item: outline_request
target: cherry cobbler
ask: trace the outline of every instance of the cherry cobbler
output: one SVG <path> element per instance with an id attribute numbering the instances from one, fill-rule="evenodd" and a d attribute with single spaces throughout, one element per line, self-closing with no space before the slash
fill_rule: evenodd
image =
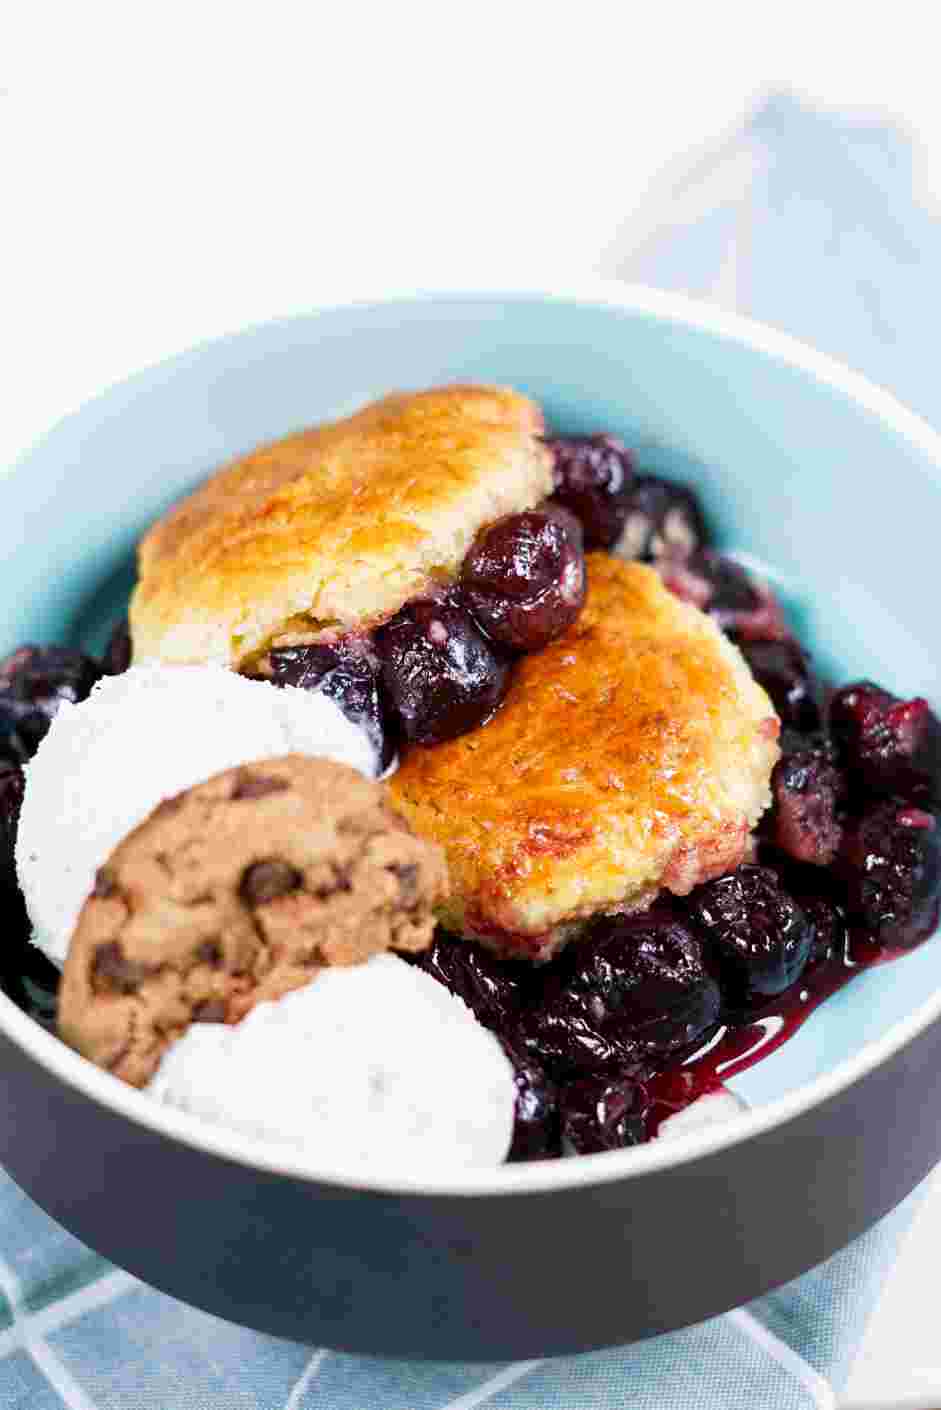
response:
<path id="1" fill-rule="evenodd" d="M 0 900 L 4 913 L 3 989 L 42 1024 L 55 1026 L 58 971 L 30 943 L 30 926 L 17 885 L 14 851 L 25 769 L 62 701 L 83 701 L 97 680 L 140 663 L 220 665 L 268 685 L 325 694 L 367 734 L 387 775 L 388 802 L 414 833 L 441 848 L 450 877 L 431 947 L 406 957 L 461 999 L 498 1039 L 516 1072 L 516 1121 L 510 1160 L 539 1159 L 633 1146 L 654 1137 L 662 1121 L 780 1042 L 820 1001 L 860 969 L 908 950 L 934 931 L 941 894 L 941 725 L 924 699 L 901 699 L 869 680 L 834 686 L 818 680 L 771 587 L 711 543 L 704 508 L 691 488 L 647 472 L 617 435 L 550 435 L 534 402 L 506 389 L 457 387 L 385 399 L 355 416 L 263 448 L 217 474 L 152 529 L 141 545 L 139 586 L 101 661 L 64 646 L 23 646 L 0 665 Z"/>

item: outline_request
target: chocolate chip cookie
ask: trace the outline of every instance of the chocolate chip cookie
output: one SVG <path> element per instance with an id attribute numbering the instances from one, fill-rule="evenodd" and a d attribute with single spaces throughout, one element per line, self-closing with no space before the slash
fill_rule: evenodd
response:
<path id="1" fill-rule="evenodd" d="M 356 964 L 383 950 L 418 951 L 429 945 L 434 927 L 433 909 L 447 896 L 447 873 L 441 849 L 416 837 L 388 804 L 385 788 L 342 764 L 293 755 L 226 771 L 162 804 L 117 847 L 100 871 L 72 938 L 60 988 L 58 1022 L 61 1036 L 86 1057 L 137 1087 L 147 1083 L 165 1050 L 193 1022 L 236 1022 L 260 1001 L 274 999 L 309 982 L 323 966 Z"/>

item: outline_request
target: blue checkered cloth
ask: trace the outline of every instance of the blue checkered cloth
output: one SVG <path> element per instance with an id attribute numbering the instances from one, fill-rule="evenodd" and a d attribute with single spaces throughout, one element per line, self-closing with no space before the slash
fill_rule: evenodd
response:
<path id="1" fill-rule="evenodd" d="M 902 1236 L 918 1203 L 919 1191 L 868 1234 L 812 1272 L 757 1302 L 694 1328 L 629 1347 L 556 1360 L 487 1366 L 368 1360 L 277 1341 L 194 1311 L 110 1267 L 51 1221 L 9 1180 L 0 1174 L 0 1410 L 325 1410 L 613 1410 L 628 1405 L 641 1410 L 694 1406 L 709 1410 L 799 1410 L 833 1405 Z M 885 122 L 824 115 L 779 95 L 763 104 L 733 137 L 666 179 L 661 206 L 624 228 L 608 258 L 606 272 L 714 299 L 794 333 L 867 373 L 930 418 L 935 403 L 932 305 L 940 294 L 928 272 L 941 251 L 941 229 L 912 193 L 912 152 L 904 135 Z"/>

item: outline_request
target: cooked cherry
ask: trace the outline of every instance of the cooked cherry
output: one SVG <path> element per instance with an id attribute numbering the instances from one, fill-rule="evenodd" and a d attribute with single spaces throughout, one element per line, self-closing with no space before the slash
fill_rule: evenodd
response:
<path id="1" fill-rule="evenodd" d="M 111 634 L 102 659 L 103 672 L 108 675 L 120 675 L 130 668 L 132 657 L 132 643 L 128 618 L 124 616 L 116 625 Z"/>
<path id="2" fill-rule="evenodd" d="M 801 907 L 814 929 L 814 940 L 805 972 L 806 977 L 822 966 L 840 962 L 846 953 L 848 933 L 845 911 L 841 905 L 829 896 L 819 893 L 797 896 Z"/>
<path id="3" fill-rule="evenodd" d="M 33 1019 L 50 1031 L 55 1031 L 58 987 L 60 979 L 59 971 L 29 939 L 29 927 L 25 917 L 25 908 L 21 903 L 11 912 L 8 908 L 4 914 L 5 930 L 2 957 L 0 961 L 0 989 Z M 0 888 L 0 904 L 7 905 Z"/>
<path id="4" fill-rule="evenodd" d="M 830 724 L 845 767 L 860 790 L 883 795 L 892 794 L 915 801 L 941 802 L 941 723 L 923 698 L 902 700 L 869 681 L 860 681 L 837 690 L 830 704 Z"/>
<path id="5" fill-rule="evenodd" d="M 845 886 L 833 866 L 824 867 L 793 861 L 775 848 L 762 846 L 759 853 L 761 863 L 775 870 L 783 888 L 798 904 L 814 928 L 814 937 L 810 955 L 802 979 L 802 985 L 810 979 L 811 973 L 831 962 L 841 963 L 849 949 L 849 930 L 844 902 Z M 814 983 L 822 982 L 825 976 L 816 973 Z"/>
<path id="6" fill-rule="evenodd" d="M 577 618 L 585 599 L 586 581 L 580 529 L 575 518 L 562 511 L 538 510 L 503 517 L 478 535 L 464 561 L 460 582 L 461 592 L 476 621 L 492 639 L 522 651 L 537 650 L 556 638 Z"/>
<path id="7" fill-rule="evenodd" d="M 0 885 L 6 880 L 15 880 L 15 848 L 19 817 L 25 789 L 25 776 L 22 768 L 18 765 L 0 761 Z"/>
<path id="8" fill-rule="evenodd" d="M 510 664 L 508 655 L 484 636 L 462 604 L 451 594 L 438 600 L 424 598 L 405 605 L 393 619 L 378 629 L 376 639 L 384 687 L 405 737 L 413 743 L 431 744 L 455 737 L 482 724 L 493 714 L 509 687 Z"/>
<path id="9" fill-rule="evenodd" d="M 691 1045 L 719 1019 L 720 993 L 714 978 L 706 971 L 701 944 L 670 908 L 663 904 L 644 914 L 600 921 L 588 938 L 574 945 L 557 970 L 547 977 L 544 995 L 525 1017 L 525 1031 L 530 1042 L 555 1071 L 606 1071 L 665 1057 Z"/>
<path id="10" fill-rule="evenodd" d="M 753 580 L 741 565 L 711 549 L 705 547 L 686 559 L 669 556 L 657 562 L 664 584 L 681 599 L 692 603 L 712 616 L 720 628 L 740 641 L 770 641 L 786 638 L 787 631 L 780 606 L 768 587 Z"/>
<path id="11" fill-rule="evenodd" d="M 500 960 L 477 942 L 455 937 L 438 930 L 429 949 L 414 956 L 414 962 L 465 1002 L 482 1024 L 506 1037 L 512 1037 L 523 997 L 526 972 L 521 964 Z"/>
<path id="12" fill-rule="evenodd" d="M 559 437 L 547 442 L 554 454 L 555 499 L 572 512 L 581 523 L 587 548 L 610 548 L 620 539 L 629 512 L 634 473 L 632 455 L 617 437 L 601 434 L 588 437 Z"/>
<path id="13" fill-rule="evenodd" d="M 617 1031 L 605 1023 L 606 1011 L 601 1003 L 593 1004 L 589 996 L 566 993 L 560 989 L 522 1014 L 521 1033 L 526 1046 L 550 1072 L 558 1076 L 569 1076 L 583 1072 L 622 1072 L 642 1064 L 642 1052 L 628 1035 Z"/>
<path id="14" fill-rule="evenodd" d="M 774 767 L 771 778 L 773 805 L 763 824 L 766 833 L 784 853 L 794 860 L 819 866 L 829 866 L 839 847 L 842 831 L 838 811 L 846 793 L 846 781 L 836 762 L 835 748 L 823 735 L 809 737 L 785 730 L 782 739 L 782 756 Z"/>
<path id="15" fill-rule="evenodd" d="M 36 751 L 62 701 L 76 702 L 85 699 L 102 673 L 98 664 L 78 651 L 59 647 L 44 648 L 23 646 L 0 664 L 0 755 L 17 762 L 27 762 Z"/>
<path id="16" fill-rule="evenodd" d="M 512 1143 L 507 1158 L 511 1162 L 525 1160 L 550 1158 L 560 1154 L 559 1139 L 558 1089 L 537 1060 L 516 1045 L 504 1042 L 504 1048 L 513 1066 L 516 1096 Z"/>
<path id="17" fill-rule="evenodd" d="M 15 848 L 19 818 L 25 787 L 24 773 L 19 765 L 0 762 L 0 968 L 14 972 L 18 969 L 14 956 L 20 952 L 15 948 L 21 941 L 25 946 L 30 930 L 24 902 L 17 883 L 15 860 Z M 17 996 L 7 988 L 13 998 Z"/>
<path id="18" fill-rule="evenodd" d="M 667 557 L 680 560 L 686 560 L 706 543 L 707 535 L 702 511 L 697 497 L 687 486 L 673 483 L 653 475 L 643 475 L 636 479 L 630 496 L 628 512 L 623 531 L 615 550 L 620 557 L 652 563 Z"/>
<path id="19" fill-rule="evenodd" d="M 359 638 L 345 637 L 335 642 L 273 649 L 270 654 L 274 685 L 293 686 L 322 693 L 334 701 L 349 720 L 364 730 L 379 755 L 381 768 L 387 768 L 395 754 L 395 733 L 390 715 L 382 696 L 378 661 L 366 642 Z"/>
<path id="20" fill-rule="evenodd" d="M 429 950 L 407 957 L 468 1005 L 480 1023 L 498 1034 L 515 1071 L 516 1099 L 513 1141 L 508 1157 L 511 1161 L 542 1158 L 558 1155 L 557 1089 L 538 1060 L 519 1040 L 519 1017 L 527 980 L 532 977 L 525 966 L 499 960 L 478 943 L 451 936 L 439 929 Z"/>
<path id="21" fill-rule="evenodd" d="M 648 1136 L 646 1120 L 649 1108 L 647 1091 L 642 1083 L 629 1079 L 616 1081 L 594 1078 L 587 1078 L 565 1084 L 560 1095 L 561 1140 L 563 1155 L 578 1155 L 635 1146 L 646 1141 Z"/>
<path id="22" fill-rule="evenodd" d="M 734 1008 L 781 993 L 798 979 L 810 955 L 814 938 L 813 925 L 795 900 L 782 886 L 776 873 L 768 867 L 744 864 L 734 872 L 698 887 L 687 899 L 689 913 L 718 963 L 725 999 Z"/>
<path id="23" fill-rule="evenodd" d="M 754 677 L 767 693 L 783 725 L 808 733 L 820 728 L 820 717 L 816 686 L 811 670 L 808 656 L 794 639 L 775 641 L 741 641 L 740 646 Z"/>
<path id="24" fill-rule="evenodd" d="M 572 992 L 589 995 L 594 1006 L 600 1001 L 606 1010 L 608 1023 L 630 1033 L 631 1040 L 646 1053 L 661 1056 L 688 1046 L 699 1038 L 718 1018 L 720 999 L 717 984 L 705 968 L 701 944 L 665 902 L 645 913 L 599 921 L 588 938 L 572 950 L 573 971 L 568 982 Z"/>
<path id="25" fill-rule="evenodd" d="M 838 864 L 846 885 L 846 902 L 850 919 L 864 928 L 878 945 L 908 948 L 931 933 L 937 923 L 941 884 L 941 830 L 936 815 L 894 798 L 874 804 L 846 829 Z"/>
<path id="26" fill-rule="evenodd" d="M 678 595 L 718 617 L 723 628 L 730 624 L 735 617 L 756 611 L 760 604 L 759 594 L 744 568 L 733 560 L 724 557 L 713 549 L 703 549 L 690 555 L 688 559 L 668 557 L 661 568 L 667 586 Z"/>

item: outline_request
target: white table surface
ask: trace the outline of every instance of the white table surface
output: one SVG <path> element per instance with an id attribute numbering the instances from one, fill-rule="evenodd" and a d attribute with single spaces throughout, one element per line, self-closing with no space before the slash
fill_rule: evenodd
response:
<path id="1" fill-rule="evenodd" d="M 941 196 L 941 119 L 936 55 L 921 5 L 902 0 L 866 18 L 857 4 L 667 4 L 639 22 L 636 7 L 617 0 L 556 7 L 553 0 L 479 0 L 474 4 L 345 2 L 327 7 L 268 4 L 247 11 L 240 5 L 49 4 L 0 7 L 0 468 L 54 421 L 110 382 L 204 337 L 321 301 L 383 290 L 487 280 L 557 283 L 596 267 L 664 163 L 725 133 L 767 87 L 785 83 L 825 103 L 885 109 L 907 123 L 920 144 L 919 180 L 928 200 Z M 941 1241 L 941 1179 L 938 1175 L 874 1314 L 847 1393 L 847 1406 L 941 1405 L 941 1342 L 937 1335 L 936 1263 Z"/>

